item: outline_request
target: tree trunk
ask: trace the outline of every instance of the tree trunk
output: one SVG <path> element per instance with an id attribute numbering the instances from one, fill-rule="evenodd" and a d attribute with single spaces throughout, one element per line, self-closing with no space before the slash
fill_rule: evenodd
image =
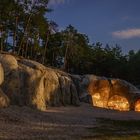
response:
<path id="1" fill-rule="evenodd" d="M 3 40 L 1 36 L 0 45 L 0 50 L 2 53 L 3 49 Z"/>
<path id="2" fill-rule="evenodd" d="M 2 38 L 0 38 L 0 50 L 2 53 Z"/>
<path id="3" fill-rule="evenodd" d="M 29 45 L 28 39 L 27 39 L 25 47 L 25 58 L 27 58 L 28 50 L 28 43 Z"/>
<path id="4" fill-rule="evenodd" d="M 64 58 L 64 71 L 68 72 L 69 71 L 68 62 L 68 54 L 70 53 L 69 50 L 70 52 L 70 47 L 71 47 L 73 43 L 72 44 L 72 39 L 73 35 L 70 33 L 69 32 L 67 45 Z"/>
<path id="5" fill-rule="evenodd" d="M 48 30 L 47 37 L 47 38 L 45 46 L 43 55 L 42 60 L 42 64 L 45 64 L 45 61 L 47 49 L 49 38 L 49 32 Z"/>
<path id="6" fill-rule="evenodd" d="M 67 65 L 68 61 L 67 63 L 67 57 L 69 48 L 69 44 L 67 44 L 67 45 L 64 58 L 64 71 L 68 72 L 67 71 Z"/>
<path id="7" fill-rule="evenodd" d="M 17 31 L 18 21 L 18 17 L 16 17 L 15 20 L 15 30 L 13 38 L 13 53 L 15 53 L 15 49 L 17 44 L 16 45 L 17 41 Z"/>
<path id="8" fill-rule="evenodd" d="M 22 48 L 22 45 L 24 41 L 25 33 L 27 32 L 30 21 L 31 20 L 32 14 L 30 14 L 30 15 L 27 22 L 24 33 L 23 32 L 23 37 L 20 44 L 18 51 L 18 55 L 20 55 L 20 52 Z"/>
<path id="9" fill-rule="evenodd" d="M 33 56 L 33 41 L 32 40 L 34 39 L 31 39 L 31 44 L 30 53 L 30 57 L 32 60 Z"/>

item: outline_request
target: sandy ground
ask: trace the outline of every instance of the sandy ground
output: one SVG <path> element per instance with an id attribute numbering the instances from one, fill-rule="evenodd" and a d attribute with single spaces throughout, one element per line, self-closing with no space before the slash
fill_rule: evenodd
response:
<path id="1" fill-rule="evenodd" d="M 95 108 L 88 104 L 83 104 L 79 107 L 68 106 L 66 107 L 51 107 L 46 110 L 48 111 L 42 112 L 38 111 L 25 107 L 20 107 L 12 106 L 8 108 L 0 110 L 0 140 L 78 140 L 82 139 L 87 136 L 88 137 L 94 137 L 94 134 L 92 132 L 88 131 L 89 128 L 93 128 L 99 125 L 97 121 L 95 120 L 98 118 L 106 118 L 120 120 L 140 120 L 140 113 L 136 112 L 122 112 L 109 110 L 105 109 Z"/>

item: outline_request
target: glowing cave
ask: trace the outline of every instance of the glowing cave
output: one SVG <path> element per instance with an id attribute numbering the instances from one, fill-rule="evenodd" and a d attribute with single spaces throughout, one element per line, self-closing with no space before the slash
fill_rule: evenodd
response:
<path id="1" fill-rule="evenodd" d="M 96 93 L 92 96 L 93 106 L 101 107 L 104 107 L 103 102 L 101 98 L 100 93 Z"/>
<path id="2" fill-rule="evenodd" d="M 140 112 L 140 99 L 136 101 L 135 106 L 135 111 L 136 111 Z"/>
<path id="3" fill-rule="evenodd" d="M 108 102 L 108 108 L 122 111 L 129 111 L 129 107 L 130 108 L 128 100 L 124 97 L 117 95 L 115 95 L 111 97 Z"/>

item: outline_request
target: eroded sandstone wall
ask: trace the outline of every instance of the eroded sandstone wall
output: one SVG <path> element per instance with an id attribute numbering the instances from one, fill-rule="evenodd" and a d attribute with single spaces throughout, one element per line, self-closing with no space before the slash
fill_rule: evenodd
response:
<path id="1" fill-rule="evenodd" d="M 5 79 L 2 85 L 2 88 L 5 94 L 9 99 L 11 104 L 23 106 L 24 105 L 39 109 L 40 110 L 45 110 L 47 106 L 51 106 L 72 105 L 79 105 L 79 99 L 76 88 L 71 78 L 68 74 L 54 69 L 48 68 L 37 62 L 21 58 L 15 57 L 11 55 L 7 54 L 0 54 L 0 62 L 4 70 L 4 79 Z M 1 79 L 0 83 L 1 81 L 2 83 L 2 77 Z"/>
<path id="2" fill-rule="evenodd" d="M 136 103 L 140 98 L 140 89 L 139 91 L 136 87 L 129 83 L 123 80 L 117 79 L 109 79 L 105 78 L 107 79 L 103 79 L 95 80 L 91 81 L 91 82 L 88 87 L 89 94 L 92 96 L 93 105 L 95 106 L 112 109 L 123 111 L 136 110 L 136 105 Z M 136 111 L 140 110 L 140 107 L 138 110 Z"/>
<path id="3" fill-rule="evenodd" d="M 77 86 L 78 94 L 80 101 L 88 102 L 92 104 L 93 106 L 105 108 L 118 110 L 123 111 L 127 111 L 131 110 L 140 111 L 140 90 L 138 89 L 134 86 L 126 81 L 119 79 L 117 79 L 102 77 L 94 75 L 85 75 L 81 76 L 77 75 L 73 75 L 71 76 L 76 86 Z"/>
<path id="4" fill-rule="evenodd" d="M 8 105 L 12 105 L 27 106 L 41 110 L 45 110 L 49 106 L 55 106 L 78 105 L 82 102 L 90 103 L 94 106 L 105 108 L 114 109 L 124 111 L 133 110 L 140 111 L 140 91 L 136 87 L 129 83 L 123 80 L 117 79 L 112 79 L 104 77 L 100 77 L 95 75 L 71 75 L 57 69 L 53 69 L 46 67 L 40 63 L 22 58 L 16 57 L 9 54 L 0 54 L 0 107 L 7 107 Z"/>
<path id="5" fill-rule="evenodd" d="M 2 66 L 0 62 L 0 108 L 8 107 L 10 103 L 10 101 L 8 97 L 3 91 L 1 88 L 1 85 L 4 81 L 4 71 Z"/>

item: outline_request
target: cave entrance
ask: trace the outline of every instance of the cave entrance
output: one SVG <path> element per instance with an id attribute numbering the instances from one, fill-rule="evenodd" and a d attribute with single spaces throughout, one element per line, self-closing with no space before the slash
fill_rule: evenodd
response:
<path id="1" fill-rule="evenodd" d="M 109 99 L 108 104 L 108 108 L 121 111 L 129 111 L 130 110 L 130 106 L 128 101 L 125 97 L 117 95 L 115 95 Z"/>
<path id="2" fill-rule="evenodd" d="M 135 111 L 136 111 L 140 112 L 140 99 L 136 101 L 135 106 Z"/>
<path id="3" fill-rule="evenodd" d="M 100 93 L 94 93 L 96 94 L 92 95 L 92 98 L 93 106 L 102 107 L 104 107 L 104 103 L 101 97 Z"/>

